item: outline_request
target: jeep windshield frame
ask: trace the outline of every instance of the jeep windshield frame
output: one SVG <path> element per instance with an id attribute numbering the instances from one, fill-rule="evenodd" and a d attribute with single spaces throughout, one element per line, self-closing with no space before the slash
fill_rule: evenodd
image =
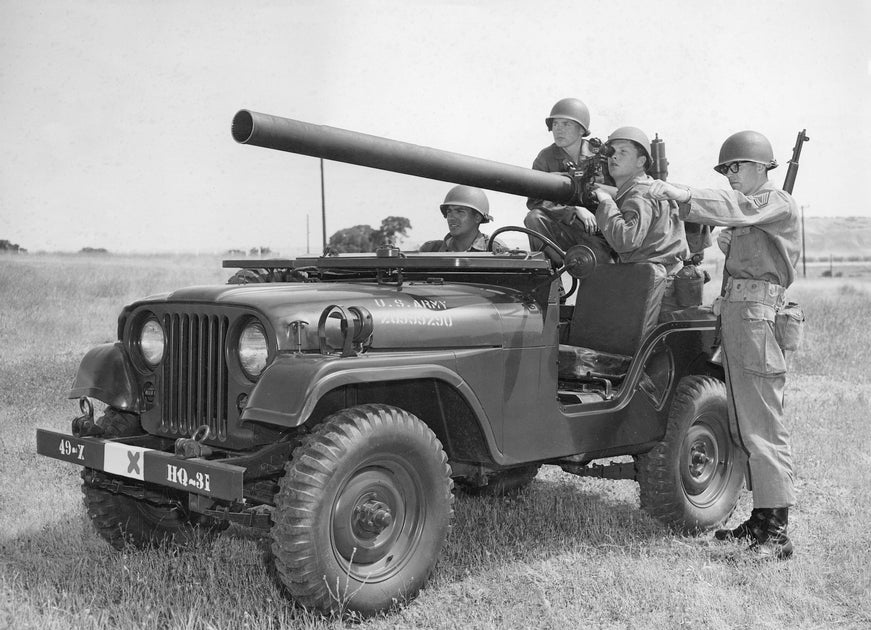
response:
<path id="1" fill-rule="evenodd" d="M 552 269 L 551 262 L 540 253 L 495 254 L 488 252 L 403 252 L 395 256 L 382 256 L 372 253 L 341 254 L 333 256 L 302 256 L 295 259 L 232 259 L 223 261 L 223 268 L 297 269 L 340 270 L 355 270 L 364 271 L 373 270 L 398 269 L 410 271 L 445 270 L 528 272 L 550 273 Z"/>
<path id="2" fill-rule="evenodd" d="M 436 284 L 456 283 L 509 287 L 526 295 L 525 300 L 537 301 L 543 308 L 550 300 L 551 286 L 556 278 L 552 264 L 543 254 L 523 252 L 495 254 L 490 252 L 396 252 L 390 255 L 369 253 L 342 254 L 331 256 L 300 257 L 295 259 L 225 260 L 222 266 L 229 268 L 300 271 L 298 282 L 371 282 L 399 287 L 416 283 Z"/>

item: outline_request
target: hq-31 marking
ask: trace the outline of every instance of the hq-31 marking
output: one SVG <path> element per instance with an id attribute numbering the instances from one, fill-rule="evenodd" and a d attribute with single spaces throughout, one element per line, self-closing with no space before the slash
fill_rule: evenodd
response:
<path id="1" fill-rule="evenodd" d="M 184 467 L 171 464 L 166 464 L 166 481 L 174 485 L 178 485 L 185 488 L 192 487 L 205 492 L 211 492 L 209 473 L 197 472 L 191 475 L 188 472 Z"/>

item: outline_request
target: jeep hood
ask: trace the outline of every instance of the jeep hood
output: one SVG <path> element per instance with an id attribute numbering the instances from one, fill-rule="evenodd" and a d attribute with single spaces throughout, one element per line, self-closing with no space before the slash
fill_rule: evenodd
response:
<path id="1" fill-rule="evenodd" d="M 353 318 L 353 307 L 372 316 L 373 331 L 370 350 L 408 350 L 432 348 L 511 347 L 541 343 L 542 313 L 537 304 L 526 300 L 515 290 L 488 285 L 409 283 L 399 287 L 368 282 L 319 282 L 315 283 L 276 283 L 190 287 L 150 298 L 147 303 L 178 303 L 195 307 L 196 302 L 213 306 L 242 307 L 256 311 L 271 324 L 280 350 L 316 350 L 319 346 L 318 323 L 325 310 L 337 305 Z M 340 342 L 338 318 L 327 318 L 327 338 L 333 347 Z M 305 322 L 299 349 L 295 322 Z"/>

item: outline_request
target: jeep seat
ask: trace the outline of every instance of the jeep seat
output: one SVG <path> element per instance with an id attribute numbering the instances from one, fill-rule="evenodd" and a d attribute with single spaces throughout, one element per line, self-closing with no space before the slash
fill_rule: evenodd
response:
<path id="1" fill-rule="evenodd" d="M 593 377 L 615 380 L 622 380 L 645 335 L 657 324 L 665 285 L 665 273 L 662 266 L 650 263 L 600 264 L 593 273 L 581 283 L 569 328 L 567 342 L 559 346 L 559 378 L 563 380 L 589 379 Z"/>

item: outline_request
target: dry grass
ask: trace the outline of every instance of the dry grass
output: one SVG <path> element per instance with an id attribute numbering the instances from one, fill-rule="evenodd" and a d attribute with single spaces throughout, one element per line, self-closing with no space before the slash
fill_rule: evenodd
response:
<path id="1" fill-rule="evenodd" d="M 82 354 L 92 345 L 114 339 L 119 306 L 138 297 L 188 284 L 221 282 L 230 274 L 213 259 L 25 257 L 0 259 L 0 428 L 0 550 L 0 627 L 19 628 L 374 628 L 862 628 L 871 625 L 871 552 L 869 479 L 871 467 L 871 382 L 868 375 L 871 340 L 866 324 L 871 306 L 871 285 L 860 279 L 800 282 L 791 293 L 805 308 L 810 322 L 805 347 L 793 357 L 787 400 L 798 474 L 799 504 L 790 515 L 798 555 L 788 563 L 758 565 L 742 560 L 737 546 L 713 544 L 708 538 L 678 537 L 639 511 L 635 483 L 580 479 L 546 468 L 527 491 L 511 499 L 457 498 L 455 527 L 430 584 L 413 603 L 389 615 L 361 622 L 321 618 L 292 606 L 270 575 L 263 557 L 264 541 L 235 527 L 211 546 L 176 554 L 159 551 L 116 553 L 96 536 L 81 506 L 78 469 L 34 454 L 34 428 L 66 429 L 77 408 L 64 398 Z M 749 497 L 743 497 L 740 518 L 749 510 Z"/>

